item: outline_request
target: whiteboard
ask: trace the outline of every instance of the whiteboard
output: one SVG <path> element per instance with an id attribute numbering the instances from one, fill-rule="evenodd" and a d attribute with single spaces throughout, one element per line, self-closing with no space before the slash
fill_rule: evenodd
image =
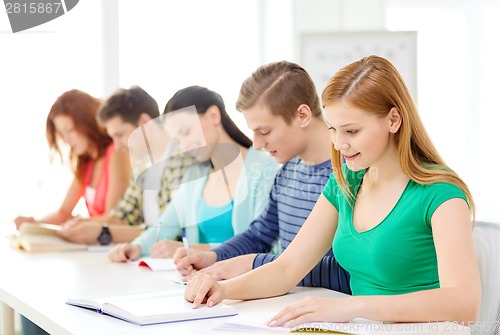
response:
<path id="1" fill-rule="evenodd" d="M 417 32 L 413 31 L 396 32 L 384 31 L 368 31 L 366 32 L 345 32 L 323 33 L 302 33 L 300 37 L 300 54 L 301 64 L 312 77 L 320 96 L 328 81 L 338 70 L 352 62 L 373 54 L 386 58 L 398 69 L 416 102 L 417 96 Z"/>

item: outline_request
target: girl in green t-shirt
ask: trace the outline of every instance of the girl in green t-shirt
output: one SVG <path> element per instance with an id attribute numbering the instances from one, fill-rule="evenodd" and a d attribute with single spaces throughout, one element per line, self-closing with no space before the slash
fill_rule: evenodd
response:
<path id="1" fill-rule="evenodd" d="M 344 67 L 330 79 L 322 95 L 327 127 L 331 130 L 333 173 L 311 213 L 291 245 L 276 261 L 238 277 L 219 283 L 207 275 L 199 274 L 189 281 L 184 297 L 196 307 L 206 300 L 209 307 L 225 299 L 250 299 L 270 297 L 287 293 L 311 269 L 332 245 L 338 261 L 351 275 L 352 296 L 341 299 L 310 297 L 288 306 L 271 319 L 269 326 L 283 325 L 290 327 L 307 322 L 323 321 L 346 322 L 359 317 L 375 320 L 397 322 L 453 321 L 468 323 L 477 319 L 481 293 L 479 273 L 473 249 L 472 234 L 475 206 L 468 187 L 442 160 L 426 132 L 404 81 L 393 65 L 381 57 L 369 56 Z"/>

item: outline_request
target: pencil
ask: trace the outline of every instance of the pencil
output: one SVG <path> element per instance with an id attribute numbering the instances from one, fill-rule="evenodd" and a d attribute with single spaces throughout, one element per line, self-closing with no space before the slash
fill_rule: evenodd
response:
<path id="1" fill-rule="evenodd" d="M 157 225 L 157 229 L 156 242 L 159 242 L 160 240 L 161 223 L 161 222 L 160 220 Z"/>

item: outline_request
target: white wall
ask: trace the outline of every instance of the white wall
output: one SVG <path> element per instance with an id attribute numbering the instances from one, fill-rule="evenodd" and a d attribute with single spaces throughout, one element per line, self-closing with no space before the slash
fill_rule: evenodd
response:
<path id="1" fill-rule="evenodd" d="M 423 121 L 438 150 L 451 168 L 455 169 L 471 188 L 478 209 L 477 218 L 483 220 L 500 221 L 497 191 L 500 187 L 500 179 L 496 175 L 496 156 L 500 142 L 497 128 L 500 123 L 500 113 L 495 97 L 498 93 L 498 81 L 500 70 L 495 60 L 500 59 L 500 24 L 498 20 L 500 13 L 500 2 L 491 0 L 474 1 L 422 0 L 294 0 L 294 56 L 300 62 L 300 37 L 302 33 L 391 30 L 413 30 L 418 32 L 417 79 L 418 96 L 416 100 Z"/>
<path id="2" fill-rule="evenodd" d="M 499 74 L 500 4 L 494 0 L 241 0 L 186 0 L 181 2 L 157 0 L 83 0 L 65 16 L 24 33 L 11 34 L 5 12 L 0 14 L 0 108 L 4 121 L 0 137 L 0 175 L 3 179 L 0 185 L 0 221 L 6 221 L 21 213 L 40 215 L 56 208 L 66 190 L 70 175 L 67 168 L 50 165 L 44 136 L 45 118 L 52 103 L 65 90 L 79 88 L 97 96 L 105 97 L 117 86 L 141 85 L 157 99 L 161 109 L 176 90 L 191 84 L 200 84 L 219 91 L 223 96 L 230 112 L 243 129 L 246 123 L 233 108 L 242 81 L 260 64 L 285 59 L 299 62 L 300 33 L 391 29 L 418 30 L 418 103 L 422 117 L 437 147 L 451 167 L 457 170 L 471 187 L 478 205 L 478 218 L 500 221 L 496 190 L 500 188 L 500 179 L 496 177 L 495 155 L 500 143 L 497 127 L 500 115 L 496 101 Z M 103 41 L 102 21 L 111 40 L 118 33 L 117 47 Z M 118 10 L 120 15 L 101 14 L 102 6 L 109 11 Z"/>

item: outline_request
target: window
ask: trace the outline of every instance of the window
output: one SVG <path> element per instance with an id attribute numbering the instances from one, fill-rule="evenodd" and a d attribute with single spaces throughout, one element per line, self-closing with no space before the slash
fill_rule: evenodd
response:
<path id="1" fill-rule="evenodd" d="M 448 165 L 459 173 L 471 189 L 478 209 L 477 219 L 498 221 L 500 217 L 497 191 L 500 187 L 500 179 L 496 176 L 495 157 L 500 142 L 497 134 L 500 121 L 496 99 L 500 69 L 496 64 L 500 56 L 500 48 L 497 42 L 500 29 L 500 4 L 486 1 L 469 2 L 419 1 L 390 1 L 387 10 L 387 29 L 392 30 L 418 30 L 418 107 L 424 123 L 435 145 Z"/>
<path id="2" fill-rule="evenodd" d="M 60 94 L 76 87 L 97 97 L 101 96 L 102 73 L 100 36 L 101 32 L 100 17 L 100 1 L 80 1 L 76 8 L 57 19 L 27 31 L 11 34 L 7 14 L 0 15 L 0 43 L 2 51 L 0 55 L 0 88 L 1 94 L 0 105 L 3 123 L 0 135 L 0 153 L 2 160 L 0 167 L 1 184 L 0 197 L 1 208 L 0 221 L 10 221 L 16 216 L 21 214 L 39 216 L 57 209 L 64 197 L 72 179 L 72 175 L 68 167 L 50 163 L 47 143 L 45 137 L 45 122 L 51 106 Z"/>
<path id="3" fill-rule="evenodd" d="M 242 126 L 247 127 L 242 115 L 236 112 L 234 107 L 242 81 L 259 65 L 259 31 L 257 27 L 259 22 L 257 1 L 243 1 L 221 0 L 208 1 L 200 0 L 175 1 L 153 0 L 139 2 L 130 0 L 119 2 L 120 66 L 120 86 L 127 87 L 136 84 L 141 86 L 156 99 L 162 113 L 168 99 L 179 89 L 193 85 L 204 86 L 221 94 L 225 102 L 228 113 Z"/>

